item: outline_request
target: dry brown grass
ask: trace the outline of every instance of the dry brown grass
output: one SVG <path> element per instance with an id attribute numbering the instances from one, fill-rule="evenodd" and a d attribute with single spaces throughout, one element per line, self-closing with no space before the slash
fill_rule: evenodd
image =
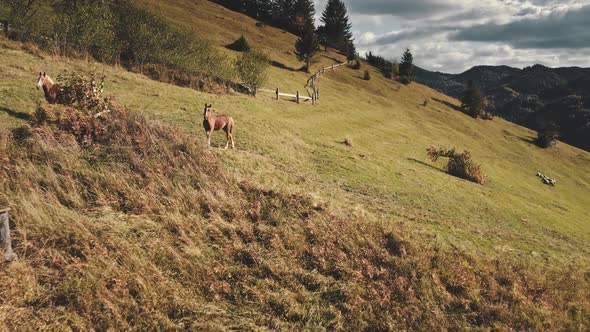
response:
<path id="1" fill-rule="evenodd" d="M 21 261 L 3 267 L 0 273 L 0 316 L 3 329 L 79 329 L 160 329 L 255 330 L 264 329 L 393 330 L 397 329 L 424 330 L 486 328 L 526 330 L 585 330 L 590 325 L 590 275 L 577 272 L 559 273 L 532 267 L 517 267 L 504 262 L 473 257 L 464 252 L 413 242 L 392 224 L 360 219 L 350 220 L 335 216 L 327 205 L 314 203 L 310 197 L 266 190 L 248 182 L 238 182 L 221 167 L 214 154 L 185 134 L 135 115 L 118 106 L 105 118 L 95 118 L 92 114 L 59 106 L 39 110 L 32 125 L 0 133 L 0 189 L 19 205 L 14 212 L 14 242 Z"/>

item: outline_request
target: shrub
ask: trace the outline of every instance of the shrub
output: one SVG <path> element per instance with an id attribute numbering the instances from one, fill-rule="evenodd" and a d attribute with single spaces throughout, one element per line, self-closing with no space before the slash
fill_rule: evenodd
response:
<path id="1" fill-rule="evenodd" d="M 63 105 L 72 106 L 77 108 L 91 111 L 95 113 L 105 111 L 108 107 L 110 99 L 101 97 L 104 87 L 105 76 L 103 75 L 98 83 L 96 80 L 96 74 L 91 74 L 90 77 L 75 73 L 67 73 L 57 76 L 63 93 L 58 94 L 58 102 Z"/>
<path id="2" fill-rule="evenodd" d="M 0 25 L 4 33 L 6 33 L 8 38 L 15 40 L 28 41 L 33 40 L 33 38 L 45 32 L 45 23 L 48 19 L 46 11 L 42 10 L 45 4 L 41 1 L 37 0 L 0 0 L 0 13 L 5 14 L 10 24 L 10 30 L 4 30 L 4 26 Z"/>
<path id="3" fill-rule="evenodd" d="M 241 81 L 253 92 L 265 82 L 267 78 L 267 72 L 270 65 L 268 56 L 258 52 L 250 51 L 241 54 L 234 63 L 236 71 Z"/>
<path id="4" fill-rule="evenodd" d="M 471 159 L 470 152 L 466 151 L 462 153 L 457 153 L 454 148 L 449 149 L 443 148 L 438 149 L 433 146 L 427 149 L 428 157 L 435 163 L 440 157 L 448 158 L 449 160 L 445 170 L 452 175 L 458 177 L 483 185 L 486 181 L 486 177 L 481 170 L 480 165 L 476 163 Z"/>
<path id="5" fill-rule="evenodd" d="M 79 1 L 75 0 L 53 1 L 38 0 L 16 1 L 11 0 L 11 13 L 14 17 L 14 26 L 23 39 L 35 41 L 39 45 L 48 47 L 57 55 L 83 54 L 105 62 L 120 62 L 132 68 L 138 65 L 142 73 L 144 65 L 153 64 L 160 65 L 195 76 L 214 76 L 228 81 L 234 74 L 227 58 L 207 42 L 200 39 L 195 31 L 176 26 L 161 15 L 150 11 L 129 0 Z M 50 2 L 54 10 L 46 10 Z"/>
<path id="6" fill-rule="evenodd" d="M 243 35 L 233 43 L 227 46 L 230 49 L 241 52 L 248 52 L 252 49 L 251 48 L 249 44 Z"/>
<path id="7" fill-rule="evenodd" d="M 370 72 L 367 70 L 365 70 L 364 74 L 363 79 L 368 81 L 369 80 L 371 79 Z"/>
<path id="8" fill-rule="evenodd" d="M 111 61 L 119 54 L 120 46 L 116 31 L 117 21 L 114 10 L 108 1 L 82 1 L 66 0 L 54 5 L 58 16 L 54 27 L 57 35 L 69 44 L 74 46 L 86 56 L 91 55 L 102 61 Z"/>

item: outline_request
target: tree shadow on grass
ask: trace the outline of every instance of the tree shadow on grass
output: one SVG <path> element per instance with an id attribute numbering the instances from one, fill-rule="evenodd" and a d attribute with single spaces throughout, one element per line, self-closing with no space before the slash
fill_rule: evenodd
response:
<path id="1" fill-rule="evenodd" d="M 30 114 L 22 112 L 15 111 L 5 107 L 1 106 L 0 107 L 0 111 L 5 113 L 8 114 L 8 115 L 21 120 L 29 121 L 33 118 L 32 117 Z"/>
<path id="2" fill-rule="evenodd" d="M 418 160 L 414 158 L 407 158 L 407 160 L 414 162 L 432 169 L 442 172 L 446 174 L 446 171 L 442 169 L 426 163 L 422 161 Z"/>
<path id="3" fill-rule="evenodd" d="M 434 98 L 433 99 L 433 100 L 438 102 L 452 109 L 457 111 L 461 111 L 459 107 L 451 103 L 440 99 Z"/>
<path id="4" fill-rule="evenodd" d="M 272 60 L 271 63 L 271 65 L 277 68 L 287 70 L 294 72 L 299 71 L 301 71 L 301 67 L 300 69 L 296 69 L 291 67 L 289 67 L 282 63 L 274 60 Z"/>
<path id="5" fill-rule="evenodd" d="M 337 63 L 341 63 L 341 61 L 334 57 L 329 56 L 325 54 L 322 54 L 322 57 L 326 58 L 333 61 Z"/>

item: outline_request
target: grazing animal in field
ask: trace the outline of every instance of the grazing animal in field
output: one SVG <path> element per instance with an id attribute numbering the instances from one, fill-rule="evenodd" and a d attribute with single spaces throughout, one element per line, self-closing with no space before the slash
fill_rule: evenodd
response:
<path id="1" fill-rule="evenodd" d="M 40 89 L 42 87 L 45 95 L 45 99 L 51 104 L 56 104 L 60 95 L 62 91 L 59 85 L 58 85 L 45 73 L 40 72 L 38 81 L 37 85 L 37 89 Z"/>
<path id="2" fill-rule="evenodd" d="M 231 116 L 223 115 L 214 115 L 212 110 L 212 106 L 210 103 L 209 105 L 205 104 L 203 126 L 205 130 L 207 137 L 207 143 L 209 147 L 211 144 L 211 133 L 214 131 L 223 130 L 226 134 L 227 138 L 227 142 L 225 148 L 226 149 L 228 148 L 230 141 L 232 149 L 235 147 L 233 137 L 234 120 Z"/>

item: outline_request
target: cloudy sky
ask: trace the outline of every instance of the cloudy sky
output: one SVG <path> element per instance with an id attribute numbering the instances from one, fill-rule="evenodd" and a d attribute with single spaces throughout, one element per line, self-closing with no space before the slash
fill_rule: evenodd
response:
<path id="1" fill-rule="evenodd" d="M 458 73 L 477 65 L 508 65 L 520 68 L 538 63 L 553 67 L 564 66 L 575 66 L 590 67 L 590 0 L 447 0 L 344 0 L 348 9 L 358 50 L 363 54 L 369 50 L 389 59 L 399 59 L 405 48 L 411 48 L 417 65 L 427 69 L 453 73 Z M 320 16 L 327 0 L 315 0 L 316 10 Z"/>

